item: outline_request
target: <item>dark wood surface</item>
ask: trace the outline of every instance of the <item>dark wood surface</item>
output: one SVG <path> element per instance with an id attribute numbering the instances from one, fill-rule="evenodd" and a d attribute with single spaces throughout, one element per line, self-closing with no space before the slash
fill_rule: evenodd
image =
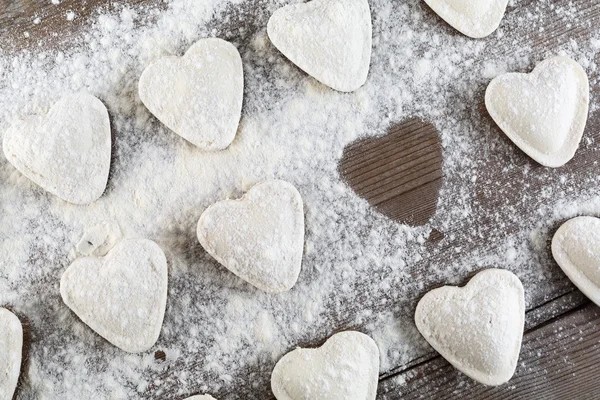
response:
<path id="1" fill-rule="evenodd" d="M 442 183 L 442 149 L 439 134 L 433 125 L 417 119 L 411 119 L 391 127 L 388 134 L 381 137 L 359 140 L 346 146 L 339 167 L 340 174 L 355 191 L 383 214 L 399 222 L 415 226 L 426 224 L 435 212 L 439 193 Z"/>
<path id="2" fill-rule="evenodd" d="M 554 282 L 552 292 L 541 286 L 532 298 L 532 307 L 527 311 L 526 332 L 517 374 L 509 383 L 497 388 L 489 388 L 475 383 L 456 371 L 436 353 L 432 352 L 392 369 L 381 378 L 378 397 L 384 399 L 557 399 L 600 399 L 600 368 L 596 365 L 600 360 L 600 311 L 583 296 L 563 277 L 559 283 Z M 433 214 L 442 178 L 440 145 L 434 128 L 428 123 L 410 119 L 390 128 L 390 137 L 355 142 L 348 147 L 340 164 L 340 173 L 360 195 L 366 198 L 384 214 L 403 222 L 422 225 Z M 77 34 L 97 9 L 108 9 L 114 5 L 110 0 L 64 0 L 58 5 L 52 5 L 49 0 L 0 0 L 0 41 L 15 50 L 30 49 L 42 43 L 68 50 L 70 36 Z M 518 40 L 527 40 L 532 46 L 534 56 L 558 49 L 572 41 L 592 37 L 600 26 L 600 4 L 595 0 L 577 0 L 573 24 L 566 23 L 563 18 L 548 15 L 544 31 L 533 30 Z M 514 183 L 526 183 L 532 194 L 542 192 L 544 179 L 552 179 L 556 172 L 531 164 L 540 179 L 529 182 L 518 169 L 503 173 L 496 168 L 497 160 L 490 158 L 489 167 L 477 180 L 478 215 L 494 215 L 491 211 L 506 204 L 519 202 L 520 190 L 508 190 L 499 196 L 491 182 L 505 183 L 508 188 Z M 452 231 L 442 232 L 434 230 L 428 241 L 441 247 L 415 269 L 422 268 L 427 263 L 450 259 L 454 248 L 462 245 L 465 252 L 476 248 L 490 237 L 475 237 L 468 244 L 453 242 Z M 584 149 L 560 172 L 570 174 L 597 169 L 598 153 Z M 592 113 L 586 131 L 586 135 L 600 141 L 600 114 Z M 516 51 L 515 38 L 509 29 L 505 40 L 510 46 L 490 48 L 490 52 L 503 53 L 507 56 Z M 164 5 L 161 1 L 128 0 L 127 3 L 143 3 L 150 12 L 159 12 Z M 535 12 L 537 2 L 533 0 L 519 1 L 520 12 Z M 402 139 L 409 136 L 426 138 L 426 147 L 418 147 L 414 141 Z M 509 7 L 507 19 L 518 25 L 514 7 Z M 532 162 L 516 150 L 515 155 L 523 164 Z M 393 142 L 397 151 L 377 151 Z M 472 223 L 484 225 L 496 222 L 483 218 Z M 556 7 L 569 5 L 570 0 L 555 0 Z M 517 227 L 508 222 L 504 228 L 506 232 L 515 231 Z M 68 11 L 75 12 L 75 19 L 69 22 L 65 17 Z M 476 113 L 486 114 L 482 103 Z M 592 99 L 597 98 L 598 91 L 595 87 Z M 370 163 L 365 154 L 374 155 Z M 412 159 L 408 155 L 426 155 Z M 33 23 L 38 16 L 42 23 Z M 376 151 L 364 153 L 365 148 Z M 418 300 L 419 294 L 415 293 L 414 300 Z"/>

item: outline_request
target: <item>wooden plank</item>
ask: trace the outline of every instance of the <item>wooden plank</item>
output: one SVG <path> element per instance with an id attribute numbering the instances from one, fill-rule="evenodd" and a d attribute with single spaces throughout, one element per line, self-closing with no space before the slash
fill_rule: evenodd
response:
<path id="1" fill-rule="evenodd" d="M 600 360 L 600 331 L 597 327 L 600 323 L 600 311 L 596 305 L 588 303 L 580 308 L 560 318 L 532 330 L 525 334 L 519 362 L 515 375 L 508 383 L 498 387 L 487 387 L 473 381 L 453 368 L 450 364 L 440 357 L 416 366 L 409 370 L 380 382 L 378 394 L 378 398 L 389 400 L 405 400 L 429 398 L 442 400 L 457 399 L 513 400 L 544 399 L 595 399 L 600 397 L 600 370 L 596 367 Z"/>
<path id="2" fill-rule="evenodd" d="M 556 172 L 539 167 L 518 150 L 496 129 L 498 139 L 490 138 L 502 151 L 491 152 L 487 167 L 481 169 L 476 188 L 478 202 L 474 206 L 474 219 L 459 221 L 445 231 L 434 229 L 427 244 L 430 254 L 428 258 L 407 268 L 411 275 L 420 281 L 418 285 L 405 284 L 412 294 L 399 307 L 408 311 L 406 317 L 409 322 L 417 300 L 425 291 L 445 283 L 432 280 L 425 272 L 431 264 L 451 264 L 466 254 L 486 246 L 490 240 L 498 239 L 507 234 L 518 231 L 519 225 L 513 220 L 504 221 L 500 232 L 478 230 L 479 226 L 494 226 L 499 223 L 493 218 L 495 211 L 509 204 L 518 204 L 522 199 L 521 187 L 526 187 L 533 197 L 544 190 L 544 182 L 557 176 Z M 9 41 L 16 49 L 35 45 L 42 40 L 46 43 L 63 43 L 76 36 L 97 7 L 109 7 L 113 3 L 107 0 L 64 0 L 58 7 L 45 0 L 23 1 L 0 0 L 0 37 L 3 44 Z M 532 58 L 539 58 L 557 50 L 572 40 L 584 40 L 595 34 L 593 28 L 600 23 L 600 5 L 592 0 L 578 1 L 575 18 L 579 23 L 571 27 L 559 18 L 552 19 L 550 14 L 544 16 L 548 21 L 544 33 L 519 29 L 518 17 L 520 13 L 536 12 L 537 2 L 533 0 L 523 0 L 509 10 L 504 23 L 507 28 L 504 38 L 489 38 L 487 56 L 499 55 L 510 57 L 519 51 L 519 40 L 533 43 Z M 527 327 L 532 328 L 565 311 L 573 309 L 585 301 L 551 261 L 547 249 L 540 263 L 548 265 L 549 277 L 541 282 L 531 282 L 535 292 L 530 297 L 532 309 L 527 313 Z M 427 352 L 389 372 L 395 377 L 383 380 L 380 394 L 386 398 L 403 392 L 402 382 L 407 382 L 407 390 L 413 389 L 410 371 L 414 371 L 425 381 L 424 374 L 431 374 L 435 380 L 439 371 L 447 374 L 445 378 L 435 381 L 438 385 L 443 382 L 463 384 L 476 394 L 479 388 L 460 378 L 447 364 L 432 352 Z M 375 186 L 378 195 L 390 194 L 394 190 L 415 195 L 404 197 L 409 210 L 417 210 L 424 197 L 429 207 L 419 215 L 431 215 L 431 192 L 419 192 L 408 186 L 421 179 L 425 182 L 424 187 L 433 186 L 440 176 L 439 170 L 422 168 L 423 174 L 405 182 L 399 187 L 379 187 Z M 262 398 L 271 398 L 268 386 L 268 366 L 260 365 L 247 372 L 248 377 L 256 377 L 256 387 L 245 387 L 242 381 L 234 382 L 236 394 L 253 398 L 250 394 L 263 393 Z M 560 171 L 561 174 L 574 174 L 597 169 L 598 152 L 593 149 L 582 149 L 573 161 Z M 164 375 L 165 381 L 152 389 L 149 398 L 163 398 L 165 393 L 177 387 L 177 382 L 169 378 L 168 370 Z M 376 312 L 387 309 L 396 298 L 369 298 L 365 295 L 364 303 Z M 596 113 L 591 116 L 585 135 L 598 141 L 600 137 L 600 116 Z M 499 169 L 508 155 L 530 170 L 529 174 L 524 173 L 524 168 L 506 172 Z M 437 21 L 435 27 L 457 34 L 430 11 L 425 17 L 430 21 Z M 472 112 L 493 126 L 482 104 Z M 250 17 L 244 22 L 252 25 L 247 34 L 265 28 Z M 375 152 L 381 164 L 396 168 L 396 162 L 387 162 L 384 154 Z M 350 328 L 345 321 L 335 317 L 331 323 L 340 328 Z M 418 148 L 426 154 L 435 154 L 437 143 L 432 142 L 429 148 Z M 405 210 L 398 210 L 391 206 L 390 214 L 401 216 L 411 214 Z M 511 393 L 512 383 L 496 390 L 507 396 Z M 321 344 L 326 338 L 316 338 L 310 343 L 297 343 L 304 346 Z M 66 13 L 73 9 L 77 15 L 74 21 L 66 21 Z M 406 152 L 419 144 L 409 141 L 402 150 Z M 569 0 L 555 0 L 556 7 L 568 5 Z M 187 368 L 191 366 L 175 364 L 170 366 L 170 370 Z M 221 395 L 234 394 L 234 388 L 224 388 Z M 415 398 L 430 392 L 408 393 Z M 32 23 L 37 15 L 42 18 L 39 24 Z M 251 12 L 265 12 L 246 5 Z M 467 239 L 459 232 L 473 232 Z M 385 391 L 392 381 L 396 382 L 389 392 Z M 596 88 L 592 98 L 598 98 L 598 92 Z M 383 170 L 377 171 L 384 176 L 389 171 Z M 382 203 L 397 196 L 381 199 Z M 567 377 L 573 371 L 563 370 Z M 483 63 L 486 59 L 478 59 L 475 63 Z M 160 2 L 148 1 L 151 6 Z M 462 249 L 460 253 L 455 252 L 457 247 Z M 360 169 L 353 172 L 360 176 Z M 357 311 L 348 305 L 350 311 Z M 507 190 L 499 192 L 504 186 Z"/>
<path id="3" fill-rule="evenodd" d="M 156 13 L 165 7 L 165 3 L 159 0 L 127 0 L 119 2 L 112 0 L 59 0 L 59 4 L 54 4 L 49 0 L 0 0 L 0 47 L 6 50 L 32 49 L 36 47 L 51 48 L 59 48 L 63 50 L 68 50 L 69 46 L 82 30 L 93 21 L 92 17 L 103 10 L 118 11 L 117 5 L 146 5 L 144 14 Z"/>

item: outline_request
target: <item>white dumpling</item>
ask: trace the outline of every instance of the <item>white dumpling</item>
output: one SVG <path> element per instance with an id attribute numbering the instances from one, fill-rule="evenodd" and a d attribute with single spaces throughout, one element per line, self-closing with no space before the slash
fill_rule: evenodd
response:
<path id="1" fill-rule="evenodd" d="M 480 38 L 488 36 L 497 29 L 505 13 L 508 2 L 507 0 L 425 0 L 429 7 L 433 10 L 450 25 L 465 35 L 474 38 Z"/>
<path id="2" fill-rule="evenodd" d="M 111 133 L 108 112 L 102 102 L 90 94 L 80 93 L 63 97 L 52 106 L 45 116 L 30 116 L 16 121 L 4 135 L 3 150 L 7 160 L 24 175 L 47 191 L 70 203 L 79 204 L 88 204 L 98 199 L 105 190 L 108 178 L 111 158 Z"/>
<path id="3" fill-rule="evenodd" d="M 492 80 L 486 91 L 485 102 L 488 112 L 505 134 L 523 151 L 542 165 L 550 167 L 560 167 L 572 159 L 579 146 L 587 121 L 589 98 L 589 85 L 586 73 L 578 63 L 566 57 L 553 57 L 542 62 L 530 74 L 512 73 L 501 75 Z"/>
<path id="4" fill-rule="evenodd" d="M 147 67 L 141 75 L 139 83 L 139 96 L 146 107 L 165 125 L 179 135 L 203 150 L 222 150 L 229 146 L 235 138 L 241 115 L 244 85 L 242 61 L 236 46 L 226 41 L 215 38 L 199 39 L 182 57 L 170 56 L 161 58 Z"/>
<path id="5" fill-rule="evenodd" d="M 115 346 L 132 353 L 145 351 L 152 347 L 159 337 L 166 306 L 168 273 L 165 255 L 157 244 L 147 239 L 127 239 L 120 242 L 104 257 L 82 257 L 73 262 L 63 274 L 60 283 L 60 293 L 65 304 L 88 326 Z"/>
<path id="6" fill-rule="evenodd" d="M 416 326 L 428 343 L 456 368 L 473 379 L 487 385 L 499 385 L 508 381 L 515 372 L 520 351 L 524 325 L 524 290 L 520 281 L 512 272 L 496 269 L 489 269 L 476 274 L 465 287 L 445 286 L 428 292 L 419 302 L 415 314 Z"/>
<path id="7" fill-rule="evenodd" d="M 296 349 L 287 354 L 278 361 L 272 373 L 271 380 L 271 388 L 277 400 L 303 400 L 308 399 L 331 400 L 375 400 L 377 391 L 379 368 L 379 351 L 375 342 L 368 336 L 363 333 L 352 331 L 338 333 L 329 338 L 321 347 L 314 349 Z"/>
<path id="8" fill-rule="evenodd" d="M 204 249 L 224 266 L 239 277 L 265 292 L 278 293 L 291 289 L 296 282 L 300 271 L 304 246 L 304 216 L 302 199 L 295 187 L 285 181 L 275 180 L 261 183 L 253 187 L 239 200 L 227 200 L 216 203 L 205 210 L 198 221 L 197 236 Z"/>
<path id="9" fill-rule="evenodd" d="M 267 27 L 268 36 L 277 49 L 301 69 L 322 83 L 338 91 L 347 92 L 355 91 L 365 83 L 368 74 L 371 56 L 372 36 L 371 14 L 367 0 L 313 0 L 306 3 L 287 5 L 277 10 L 270 18 Z"/>
<path id="10" fill-rule="evenodd" d="M 561 268 L 573 283 L 591 300 L 600 306 L 600 218 L 585 216 L 572 219 L 563 224 L 557 231 L 552 240 L 552 254 Z"/>

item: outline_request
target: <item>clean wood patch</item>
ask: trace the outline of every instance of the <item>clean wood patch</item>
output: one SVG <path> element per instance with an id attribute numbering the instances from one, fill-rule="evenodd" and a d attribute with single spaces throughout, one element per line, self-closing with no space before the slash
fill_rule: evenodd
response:
<path id="1" fill-rule="evenodd" d="M 359 196 L 365 199 L 379 211 L 393 220 L 415 226 L 426 224 L 436 210 L 437 201 L 442 181 L 442 152 L 439 134 L 432 124 L 414 118 L 405 122 L 392 126 L 386 136 L 359 140 L 348 145 L 345 149 L 338 168 L 341 176 Z"/>

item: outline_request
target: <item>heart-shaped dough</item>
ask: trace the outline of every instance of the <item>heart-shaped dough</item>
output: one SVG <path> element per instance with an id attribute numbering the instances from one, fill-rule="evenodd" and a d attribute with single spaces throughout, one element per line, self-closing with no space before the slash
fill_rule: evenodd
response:
<path id="1" fill-rule="evenodd" d="M 456 368 L 473 379 L 487 385 L 499 385 L 508 381 L 514 373 L 519 356 L 524 326 L 524 291 L 520 281 L 512 272 L 496 269 L 489 269 L 476 274 L 464 288 L 447 286 L 430 291 L 419 301 L 415 314 L 415 320 L 417 328 L 430 345 Z"/>
<path id="2" fill-rule="evenodd" d="M 379 351 L 376 343 L 368 336 L 359 332 L 348 331 L 335 334 L 324 343 L 319 349 L 297 349 L 287 354 L 278 361 L 272 373 L 271 380 L 271 388 L 277 400 L 303 400 L 308 399 L 331 400 L 375 400 L 378 382 L 379 364 Z"/>
<path id="3" fill-rule="evenodd" d="M 338 91 L 347 92 L 355 91 L 365 83 L 368 74 L 371 54 L 372 36 L 371 14 L 367 0 L 315 0 L 302 4 L 292 4 L 278 9 L 270 18 L 267 25 L 268 36 L 277 49 L 301 69 L 322 83 Z"/>
<path id="4" fill-rule="evenodd" d="M 152 347 L 159 337 L 166 305 L 168 273 L 165 255 L 157 244 L 147 239 L 128 239 L 120 242 L 104 258 L 86 257 L 76 260 L 63 274 L 60 284 L 60 290 L 64 303 L 75 312 L 79 318 L 91 328 L 114 345 L 128 352 L 142 352 Z"/>
<path id="5" fill-rule="evenodd" d="M 196 395 L 191 397 L 190 397 L 184 400 L 215 400 L 212 396 L 208 395 Z"/>
<path id="6" fill-rule="evenodd" d="M 235 46 L 225 40 L 214 38 L 207 38 L 199 41 L 189 48 L 183 57 L 170 56 L 159 59 L 147 67 L 141 75 L 139 83 L 139 96 L 150 112 L 169 128 L 193 144 L 204 150 L 221 150 L 229 146 L 235 137 L 241 116 L 244 84 L 242 61 L 239 53 Z"/>
<path id="7" fill-rule="evenodd" d="M 557 263 L 573 283 L 591 300 L 600 306 L 600 219 L 593 217 L 577 217 L 566 222 L 558 229 L 552 240 L 552 253 Z"/>
<path id="8" fill-rule="evenodd" d="M 480 38 L 488 36 L 497 29 L 505 13 L 508 2 L 507 0 L 425 0 L 429 7 L 454 28 L 463 34 L 472 38 Z"/>
<path id="9" fill-rule="evenodd" d="M 255 185 L 239 200 L 228 200 L 219 202 L 206 209 L 200 217 L 197 228 L 198 239 L 206 251 L 220 263 L 236 275 L 262 290 L 271 293 L 278 293 L 289 290 L 296 282 L 300 271 L 303 252 L 304 234 L 304 216 L 302 199 L 295 187 L 284 181 L 274 180 Z"/>
<path id="10" fill-rule="evenodd" d="M 29 116 L 15 122 L 4 135 L 3 150 L 8 161 L 23 174 L 41 187 L 68 202 L 76 204 L 88 204 L 99 198 L 105 190 L 108 178 L 111 156 L 111 136 L 108 112 L 100 100 L 88 94 L 80 93 L 63 97 L 53 105 L 45 116 Z"/>
<path id="11" fill-rule="evenodd" d="M 485 102 L 488 112 L 501 129 L 517 146 L 532 158 L 546 167 L 560 167 L 573 158 L 581 140 L 587 120 L 589 97 L 589 85 L 586 73 L 578 63 L 566 57 L 554 57 L 541 62 L 530 74 L 514 73 L 504 74 L 493 79 L 486 90 Z"/>
<path id="12" fill-rule="evenodd" d="M 21 367 L 23 340 L 23 332 L 20 320 L 12 313 L 4 308 L 0 308 L 0 399 L 12 399 L 17 385 Z"/>

